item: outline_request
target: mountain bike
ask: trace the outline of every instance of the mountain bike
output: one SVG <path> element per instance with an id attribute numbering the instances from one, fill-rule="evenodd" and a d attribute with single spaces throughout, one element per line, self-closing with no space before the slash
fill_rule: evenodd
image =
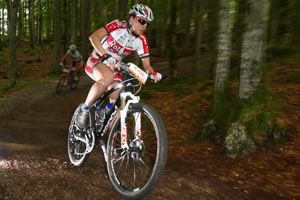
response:
<path id="1" fill-rule="evenodd" d="M 61 93 L 62 89 L 67 87 L 70 86 L 70 89 L 74 90 L 77 86 L 79 82 L 79 75 L 74 75 L 77 73 L 76 68 L 71 65 L 68 67 L 64 65 L 62 65 L 63 69 L 62 72 L 63 72 L 60 78 L 56 88 L 56 92 L 57 94 Z"/>
<path id="2" fill-rule="evenodd" d="M 103 152 L 109 178 L 116 191 L 122 196 L 128 198 L 139 198 L 144 196 L 149 193 L 158 182 L 165 168 L 167 156 L 167 135 L 163 121 L 158 112 L 152 106 L 140 102 L 140 97 L 136 95 L 141 89 L 142 85 L 151 78 L 145 72 L 132 63 L 121 63 L 121 73 L 123 81 L 113 88 L 108 91 L 95 101 L 95 102 L 90 108 L 87 126 L 81 131 L 75 123 L 75 118 L 82 104 L 78 106 L 73 115 L 69 128 L 67 145 L 69 158 L 71 163 L 76 166 L 81 166 L 88 158 L 95 146 L 100 146 Z M 121 90 L 119 97 L 113 105 L 111 109 L 106 113 L 103 121 L 99 122 L 98 108 L 104 104 L 110 94 L 118 90 Z M 108 139 L 104 139 L 107 131 L 109 132 Z"/>

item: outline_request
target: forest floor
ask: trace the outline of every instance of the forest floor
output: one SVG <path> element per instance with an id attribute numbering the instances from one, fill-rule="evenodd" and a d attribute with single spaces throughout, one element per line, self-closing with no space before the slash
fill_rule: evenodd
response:
<path id="1" fill-rule="evenodd" d="M 269 86 L 272 92 L 281 94 L 281 103 L 286 105 L 284 110 L 279 111 L 280 120 L 289 126 L 291 135 L 290 140 L 283 144 L 268 147 L 239 159 L 232 159 L 227 157 L 221 143 L 210 140 L 206 141 L 192 140 L 191 136 L 197 132 L 207 113 L 211 102 L 212 88 L 208 81 L 204 81 L 189 87 L 193 93 L 182 96 L 175 90 L 163 91 L 153 91 L 153 97 L 144 101 L 156 107 L 165 122 L 168 135 L 168 158 L 165 172 L 158 186 L 144 199 L 171 199 L 176 200 L 195 199 L 227 199 L 231 200 L 252 199 L 300 199 L 300 122 L 300 79 L 293 79 L 292 74 L 300 74 L 300 61 L 291 65 L 280 65 L 271 70 L 269 76 Z M 102 154 L 99 149 L 95 149 L 87 163 L 81 167 L 73 167 L 68 160 L 66 141 L 68 126 L 73 112 L 77 105 L 84 100 L 89 88 L 92 83 L 88 77 L 83 75 L 78 87 L 75 91 L 65 90 L 58 96 L 55 92 L 57 80 L 50 80 L 16 92 L 10 90 L 0 101 L 0 199 L 121 199 L 114 190 L 107 177 Z M 38 57 L 33 53 L 26 58 L 21 58 L 18 63 L 24 63 L 29 59 L 31 63 L 22 67 L 19 79 L 41 78 L 52 65 L 42 56 Z M 186 66 L 192 66 L 193 60 L 188 58 L 180 60 L 178 64 L 185 67 L 180 69 L 182 77 L 187 71 Z M 153 65 L 161 66 L 162 71 L 167 68 L 167 64 L 163 62 L 158 62 Z M 209 74 L 206 70 L 203 74 Z"/>

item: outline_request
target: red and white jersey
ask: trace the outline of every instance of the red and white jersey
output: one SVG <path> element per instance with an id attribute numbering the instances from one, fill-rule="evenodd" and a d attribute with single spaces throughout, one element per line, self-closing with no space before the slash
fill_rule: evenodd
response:
<path id="1" fill-rule="evenodd" d="M 144 58 L 149 56 L 149 51 L 148 42 L 146 37 L 144 33 L 138 37 L 134 36 L 133 35 L 129 33 L 128 26 L 128 22 L 126 21 L 115 20 L 110 23 L 104 26 L 108 34 L 105 38 L 103 38 L 101 42 L 103 47 L 106 51 L 107 53 L 116 58 L 119 60 L 121 60 L 126 56 L 134 52 L 136 50 L 140 58 Z"/>
<path id="2" fill-rule="evenodd" d="M 69 50 L 65 53 L 69 55 L 70 55 L 73 60 L 80 59 L 78 60 L 82 60 L 82 57 L 80 53 L 78 53 L 80 52 L 76 50 L 74 51 Z"/>
<path id="3" fill-rule="evenodd" d="M 106 52 L 120 61 L 126 56 L 136 51 L 140 58 L 144 58 L 149 57 L 149 51 L 147 39 L 145 35 L 143 34 L 138 37 L 134 36 L 129 33 L 128 26 L 128 22 L 126 21 L 115 20 L 108 24 L 104 26 L 108 34 L 105 38 L 102 39 L 101 43 Z M 101 57 L 95 49 L 94 49 L 86 63 L 85 70 L 88 75 L 94 80 L 93 71 L 94 66 L 101 60 Z M 119 79 L 115 77 L 116 80 L 120 80 Z"/>

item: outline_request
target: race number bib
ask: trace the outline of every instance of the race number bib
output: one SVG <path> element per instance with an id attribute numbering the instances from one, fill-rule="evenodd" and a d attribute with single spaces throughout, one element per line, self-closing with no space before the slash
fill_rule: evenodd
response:
<path id="1" fill-rule="evenodd" d="M 135 75 L 137 79 L 141 81 L 144 85 L 145 84 L 148 77 L 148 74 L 141 69 L 139 67 L 132 63 L 127 63 L 130 65 L 128 69 L 129 69 L 129 71 Z"/>

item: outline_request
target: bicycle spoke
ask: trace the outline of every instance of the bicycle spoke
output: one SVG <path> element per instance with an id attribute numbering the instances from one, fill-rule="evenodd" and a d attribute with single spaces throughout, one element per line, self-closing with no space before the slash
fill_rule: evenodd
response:
<path id="1" fill-rule="evenodd" d="M 119 171 L 122 165 L 125 158 L 125 155 L 120 158 L 122 159 L 118 169 L 117 172 L 118 176 L 119 175 Z"/>
<path id="2" fill-rule="evenodd" d="M 149 172 L 151 172 L 151 170 L 141 158 L 138 160 L 146 167 Z"/>

